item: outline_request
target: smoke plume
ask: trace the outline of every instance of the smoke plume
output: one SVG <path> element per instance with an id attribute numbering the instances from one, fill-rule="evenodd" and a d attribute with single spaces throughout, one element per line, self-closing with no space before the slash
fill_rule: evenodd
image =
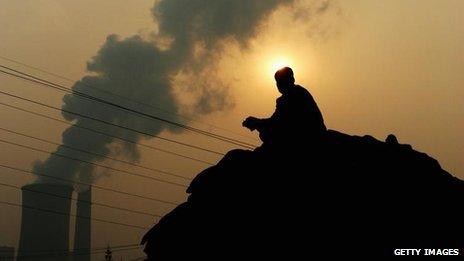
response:
<path id="1" fill-rule="evenodd" d="M 195 78 L 191 85 L 185 86 L 183 90 L 194 94 L 193 111 L 200 114 L 204 114 L 225 109 L 233 104 L 227 86 L 215 78 L 213 69 L 223 50 L 225 41 L 231 41 L 244 48 L 257 33 L 265 18 L 282 5 L 292 4 L 293 0 L 216 0 L 212 1 L 200 0 L 160 0 L 155 3 L 152 13 L 156 28 L 147 38 L 139 34 L 123 39 L 111 34 L 98 52 L 87 64 L 89 74 L 73 85 L 72 89 L 158 116 L 160 112 L 105 93 L 99 90 L 115 93 L 146 104 L 152 104 L 174 113 L 179 112 L 181 106 L 173 93 L 173 78 L 181 74 Z M 155 135 L 165 130 L 175 130 L 172 126 L 135 115 L 84 99 L 68 93 L 63 100 L 63 109 L 98 118 L 108 122 L 137 129 L 150 134 Z M 34 171 L 51 174 L 73 180 L 92 182 L 97 177 L 91 165 L 52 156 L 44 161 L 35 163 Z M 72 126 L 62 133 L 62 144 L 104 155 L 111 155 L 115 153 L 111 145 L 115 143 L 113 138 L 100 135 Z M 67 113 L 63 113 L 64 118 L 76 124 L 135 141 L 145 138 L 140 134 L 120 129 Z M 56 152 L 92 162 L 102 161 L 103 157 L 76 152 L 60 146 Z M 136 145 L 125 143 L 119 153 L 132 161 L 137 161 L 139 157 Z M 168 119 L 180 122 L 184 120 L 170 114 Z"/>

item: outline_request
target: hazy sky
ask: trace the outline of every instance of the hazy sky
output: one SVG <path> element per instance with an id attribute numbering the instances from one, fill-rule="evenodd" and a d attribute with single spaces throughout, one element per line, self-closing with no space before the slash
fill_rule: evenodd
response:
<path id="1" fill-rule="evenodd" d="M 464 45 L 464 2 L 459 0 L 394 0 L 390 1 L 348 0 L 332 2 L 327 12 L 317 16 L 301 11 L 313 1 L 299 1 L 294 5 L 280 8 L 268 16 L 245 47 L 233 41 L 224 40 L 224 52 L 214 58 L 214 66 L 210 69 L 216 80 L 228 86 L 228 106 L 222 110 L 204 115 L 195 119 L 235 131 L 232 133 L 196 122 L 189 124 L 225 135 L 257 143 L 255 133 L 251 134 L 241 127 L 241 122 L 247 115 L 264 116 L 272 114 L 278 94 L 272 82 L 274 64 L 288 64 L 295 69 L 297 83 L 303 85 L 312 93 L 319 105 L 329 128 L 356 135 L 369 134 L 383 141 L 389 133 L 395 133 L 401 143 L 407 143 L 439 160 L 443 168 L 464 180 L 463 156 L 464 152 Z M 151 13 L 153 0 L 110 1 L 30 0 L 0 0 L 0 56 L 11 58 L 77 80 L 86 74 L 86 61 L 95 56 L 109 34 L 116 34 L 123 38 L 138 34 L 148 37 L 157 28 Z M 2 107 L 0 113 L 0 127 L 59 142 L 65 125 Z M 104 176 L 96 182 L 100 184 L 178 202 L 186 198 L 183 189 L 110 172 L 98 172 Z M 171 171 L 192 177 L 206 165 L 141 148 L 139 164 Z M 60 107 L 63 93 L 0 75 L 0 86 L 2 90 Z M 94 222 L 92 247 L 137 243 L 144 231 Z M 20 221 L 20 208 L 1 205 L 0 210 L 0 245 L 17 245 Z M 47 155 L 0 143 L 0 163 L 29 169 L 36 159 L 45 159 Z M 96 191 L 93 200 L 154 213 L 164 213 L 172 207 Z M 152 218 L 103 208 L 93 207 L 95 217 L 149 226 L 154 222 Z M 163 132 L 164 136 L 223 151 L 233 147 L 193 134 Z M 150 139 L 142 142 L 215 162 L 219 157 Z M 22 186 L 34 179 L 12 171 L 0 169 L 0 182 Z M 0 138 L 52 151 L 56 146 L 6 133 L 0 130 Z M 59 113 L 21 102 L 0 95 L 0 102 L 13 104 L 61 118 Z M 12 188 L 0 187 L 1 199 L 20 203 L 20 192 Z M 70 86 L 73 84 L 1 59 L 0 64 L 24 70 Z M 182 76 L 180 74 L 175 92 L 179 99 L 189 101 L 182 89 Z M 152 175 L 149 171 L 119 164 L 107 163 L 115 167 Z M 189 114 L 189 106 L 184 106 L 183 113 Z M 235 133 L 252 137 L 246 138 Z"/>

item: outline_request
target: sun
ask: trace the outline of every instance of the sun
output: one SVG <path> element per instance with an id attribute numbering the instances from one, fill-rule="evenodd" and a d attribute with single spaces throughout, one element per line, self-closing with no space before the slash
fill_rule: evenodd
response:
<path id="1" fill-rule="evenodd" d="M 272 75 L 278 70 L 284 67 L 292 67 L 293 62 L 290 58 L 282 56 L 278 57 L 275 57 L 271 59 L 270 58 L 269 69 L 270 73 L 272 73 Z"/>
<path id="2" fill-rule="evenodd" d="M 267 50 L 263 52 L 256 56 L 256 71 L 261 77 L 266 84 L 271 84 L 273 87 L 275 82 L 274 77 L 275 72 L 285 67 L 290 67 L 295 72 L 299 71 L 302 66 L 298 56 L 294 54 L 286 52 L 284 53 L 279 53 L 279 50 Z"/>

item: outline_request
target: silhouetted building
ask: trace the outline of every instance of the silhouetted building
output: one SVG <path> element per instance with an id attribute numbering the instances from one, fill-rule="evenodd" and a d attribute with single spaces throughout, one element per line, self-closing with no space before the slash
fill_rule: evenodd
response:
<path id="1" fill-rule="evenodd" d="M 22 202 L 23 206 L 22 210 L 21 229 L 19 246 L 17 260 L 66 260 L 69 247 L 69 235 L 71 198 L 73 190 L 70 186 L 55 184 L 36 183 L 22 186 Z M 52 194 L 57 196 L 49 195 Z"/>
<path id="2" fill-rule="evenodd" d="M 78 194 L 77 209 L 74 242 L 74 253 L 76 253 L 73 258 L 74 261 L 90 261 L 91 257 L 90 258 L 91 238 L 91 220 L 87 217 L 91 217 L 91 202 L 92 198 L 91 194 L 91 187 L 85 191 Z"/>
<path id="3" fill-rule="evenodd" d="M 15 251 L 14 247 L 4 246 L 0 246 L 0 261 L 14 261 Z"/>

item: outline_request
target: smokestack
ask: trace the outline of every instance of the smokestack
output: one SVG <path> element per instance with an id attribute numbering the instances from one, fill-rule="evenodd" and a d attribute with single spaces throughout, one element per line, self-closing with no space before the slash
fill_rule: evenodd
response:
<path id="1" fill-rule="evenodd" d="M 81 218 L 84 217 L 91 217 L 91 202 L 92 198 L 91 193 L 91 187 L 86 191 L 82 192 L 78 194 L 77 209 L 77 215 L 75 228 L 74 247 L 74 252 L 75 254 L 73 260 L 76 261 L 90 261 L 91 234 L 91 220 L 88 218 Z"/>
<path id="2" fill-rule="evenodd" d="M 37 183 L 22 186 L 22 202 L 23 206 L 22 210 L 21 229 L 19 246 L 17 260 L 67 260 L 66 255 L 69 249 L 69 236 L 70 212 L 71 200 L 65 198 L 71 198 L 73 189 L 69 186 L 54 184 Z M 60 197 L 55 197 L 47 194 L 53 194 Z M 51 211 L 46 212 L 41 210 Z"/>

